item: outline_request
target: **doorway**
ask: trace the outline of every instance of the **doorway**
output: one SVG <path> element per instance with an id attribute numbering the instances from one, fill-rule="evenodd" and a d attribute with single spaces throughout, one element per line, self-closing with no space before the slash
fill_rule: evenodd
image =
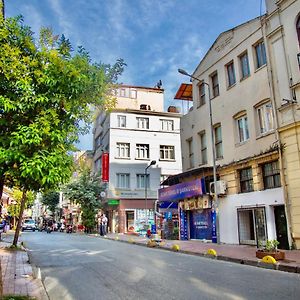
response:
<path id="1" fill-rule="evenodd" d="M 276 232 L 277 240 L 279 243 L 278 248 L 281 249 L 289 249 L 289 245 L 287 231 L 287 225 L 285 211 L 284 205 L 279 205 L 281 206 L 274 206 L 275 224 L 276 228 Z"/>
<path id="2" fill-rule="evenodd" d="M 134 232 L 134 211 L 126 211 L 126 226 L 127 232 Z"/>
<path id="3" fill-rule="evenodd" d="M 239 240 L 240 244 L 258 245 L 259 242 L 265 242 L 267 239 L 267 233 L 266 222 L 265 209 L 263 207 L 259 208 L 238 209 L 237 214 L 238 212 L 238 220 Z"/>

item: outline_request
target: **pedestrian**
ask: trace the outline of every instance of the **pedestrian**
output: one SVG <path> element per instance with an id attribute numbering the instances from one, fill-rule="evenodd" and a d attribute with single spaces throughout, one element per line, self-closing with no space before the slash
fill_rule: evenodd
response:
<path id="1" fill-rule="evenodd" d="M 103 214 L 101 220 L 102 235 L 105 237 L 108 235 L 106 235 L 107 233 L 107 228 L 108 220 L 105 214 Z"/>
<path id="2" fill-rule="evenodd" d="M 98 218 L 98 225 L 99 235 L 102 236 L 103 236 L 102 229 L 102 216 L 101 214 Z"/>

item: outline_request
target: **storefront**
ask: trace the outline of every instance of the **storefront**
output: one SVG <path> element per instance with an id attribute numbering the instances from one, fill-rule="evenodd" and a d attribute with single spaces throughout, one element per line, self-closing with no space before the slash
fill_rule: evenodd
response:
<path id="1" fill-rule="evenodd" d="M 169 202 L 173 201 L 178 203 L 179 229 L 179 237 L 181 240 L 194 239 L 211 240 L 212 236 L 212 213 L 210 196 L 205 193 L 205 182 L 203 178 L 173 185 L 159 190 L 159 201 L 164 202 Z"/>

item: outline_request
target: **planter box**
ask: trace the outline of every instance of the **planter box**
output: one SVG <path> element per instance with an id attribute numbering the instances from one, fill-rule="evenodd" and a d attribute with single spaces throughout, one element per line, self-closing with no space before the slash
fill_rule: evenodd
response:
<path id="1" fill-rule="evenodd" d="M 256 253 L 256 257 L 260 259 L 261 259 L 265 256 L 271 256 L 276 260 L 284 260 L 285 258 L 285 252 L 280 251 L 274 252 L 273 251 L 271 252 L 259 250 L 257 250 Z"/>

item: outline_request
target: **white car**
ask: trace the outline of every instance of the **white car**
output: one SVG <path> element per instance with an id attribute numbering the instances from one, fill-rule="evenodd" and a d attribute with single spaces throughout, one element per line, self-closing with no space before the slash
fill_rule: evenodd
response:
<path id="1" fill-rule="evenodd" d="M 22 227 L 22 231 L 28 230 L 32 230 L 34 232 L 37 228 L 35 221 L 32 219 L 25 219 L 23 222 Z"/>

